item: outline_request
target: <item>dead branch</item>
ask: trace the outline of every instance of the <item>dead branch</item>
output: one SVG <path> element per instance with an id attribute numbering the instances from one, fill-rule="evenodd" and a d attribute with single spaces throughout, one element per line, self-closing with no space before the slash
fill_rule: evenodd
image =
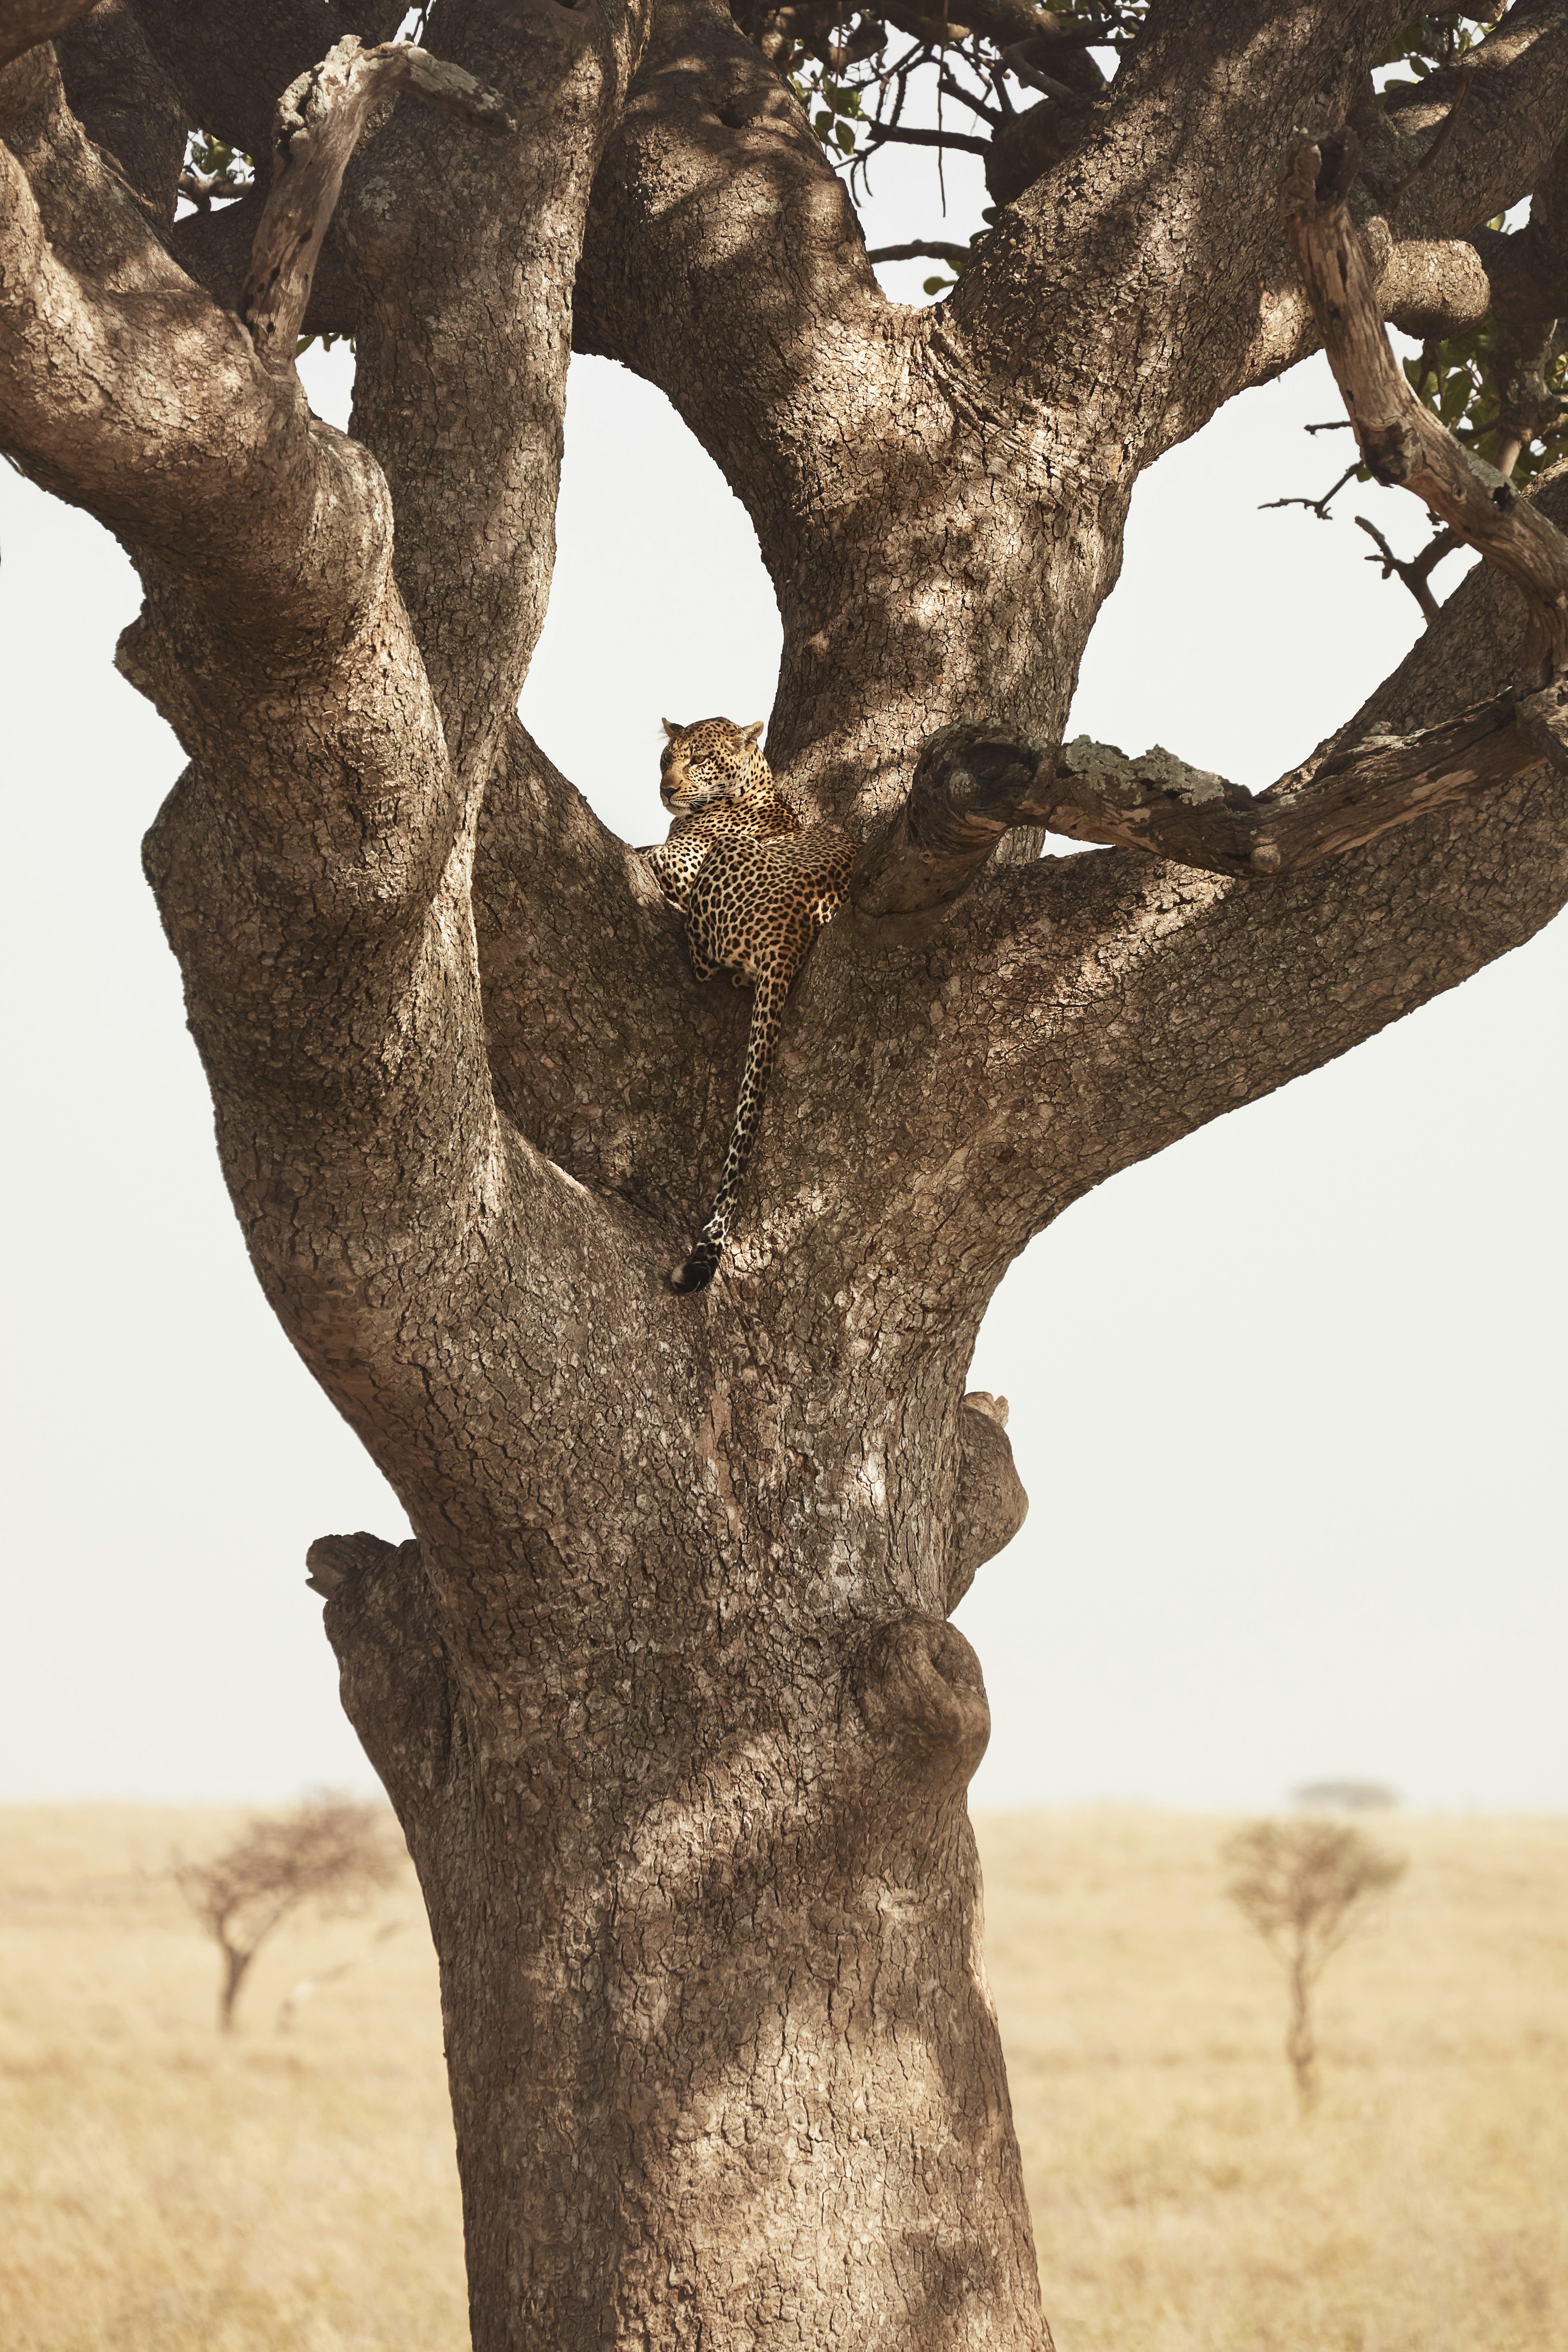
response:
<path id="1" fill-rule="evenodd" d="M 518 126 L 500 95 L 460 69 L 416 47 L 389 44 L 367 49 L 353 35 L 334 46 L 321 64 L 291 84 L 279 102 L 274 132 L 274 181 L 255 239 L 240 313 L 269 373 L 282 375 L 292 367 L 320 247 L 341 191 L 343 173 L 374 107 L 403 89 L 497 136 L 513 135 Z"/>
<path id="2" fill-rule="evenodd" d="M 1473 545 L 1524 592 L 1531 619 L 1531 659 L 1538 685 L 1557 674 L 1568 660 L 1568 540 L 1491 467 L 1468 454 L 1415 397 L 1392 350 L 1381 319 L 1374 271 L 1343 201 L 1358 152 L 1354 134 L 1346 129 L 1320 143 L 1303 136 L 1291 148 L 1282 194 L 1288 237 L 1367 468 L 1379 482 L 1410 488 L 1462 541 Z"/>
<path id="3" fill-rule="evenodd" d="M 1259 511 L 1276 510 L 1300 505 L 1312 512 L 1321 520 L 1331 520 L 1330 509 L 1332 500 L 1359 470 L 1359 459 L 1345 470 L 1327 492 L 1316 499 L 1302 496 L 1284 497 L 1259 504 Z M 1321 427 L 1308 427 L 1309 431 L 1325 429 Z"/>
<path id="4" fill-rule="evenodd" d="M 1353 521 L 1373 540 L 1379 554 L 1364 559 L 1371 562 L 1381 562 L 1384 580 L 1396 575 L 1413 594 L 1428 625 L 1436 618 L 1440 608 L 1428 584 L 1430 573 L 1447 555 L 1457 551 L 1462 541 L 1447 529 L 1436 534 L 1416 558 L 1406 561 L 1397 558 L 1384 533 L 1366 517 L 1356 516 Z"/>
<path id="5" fill-rule="evenodd" d="M 1019 822 L 1036 822 L 1079 840 L 1118 844 L 1207 870 L 1255 877 L 1297 872 L 1361 847 L 1395 828 L 1552 759 L 1568 766 L 1552 734 L 1556 700 L 1510 689 L 1437 728 L 1412 736 L 1376 736 L 1330 751 L 1255 797 L 1226 780 L 1192 769 L 1158 747 L 1137 761 L 1083 739 L 1065 746 L 1020 809 Z"/>
<path id="6" fill-rule="evenodd" d="M 98 0 L 0 0 L 0 70 L 31 48 L 51 39 L 95 6 Z"/>
<path id="7" fill-rule="evenodd" d="M 869 250 L 867 258 L 872 263 L 899 261 L 918 258 L 928 258 L 942 261 L 956 269 L 967 264 L 973 257 L 970 247 L 938 241 L 919 240 Z"/>
<path id="8" fill-rule="evenodd" d="M 1128 848 L 1185 866 L 1248 879 L 1295 873 L 1363 847 L 1390 831 L 1548 762 L 1568 773 L 1568 719 L 1559 689 L 1534 690 L 1508 689 L 1436 728 L 1408 735 L 1375 734 L 1348 745 L 1331 746 L 1258 795 L 1211 772 L 1198 770 L 1158 745 L 1137 758 L 1084 737 L 1047 751 L 1007 730 L 960 724 L 937 731 L 923 749 L 907 803 L 886 835 L 858 862 L 851 899 L 859 914 L 876 919 L 928 913 L 960 895 L 978 875 L 1004 832 L 1032 824 L 1080 842 Z"/>

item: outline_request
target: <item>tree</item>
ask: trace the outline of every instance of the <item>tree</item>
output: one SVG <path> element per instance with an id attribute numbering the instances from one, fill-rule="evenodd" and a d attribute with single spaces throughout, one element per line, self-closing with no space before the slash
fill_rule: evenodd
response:
<path id="1" fill-rule="evenodd" d="M 351 1908 L 393 1881 L 402 1859 L 381 1807 L 321 1796 L 285 1815 L 254 1817 L 229 1845 L 207 1862 L 175 1861 L 173 1873 L 188 1905 L 218 1945 L 224 1965 L 218 2014 L 220 2031 L 233 2032 L 237 2002 L 246 1977 L 261 1946 L 289 1915 L 310 1902 L 329 1908 Z"/>
<path id="2" fill-rule="evenodd" d="M 979 1884 L 963 1793 L 988 1732 L 979 1665 L 946 1613 L 1024 1509 L 1005 1429 L 963 1383 L 986 1301 L 1028 1239 L 1107 1176 L 1337 1055 L 1532 934 L 1566 890 L 1557 690 L 1567 573 L 1552 487 L 1531 499 L 1475 467 L 1394 365 L 1379 322 L 1454 333 L 1501 306 L 1555 316 L 1568 5 L 1520 0 L 1470 54 L 1382 104 L 1370 75 L 1405 20 L 1387 0 L 1167 0 L 1108 12 L 988 9 L 973 32 L 1051 85 L 992 228 L 932 310 L 882 297 L 846 188 L 768 47 L 794 11 L 747 26 L 708 0 L 440 0 L 420 54 L 384 48 L 397 5 L 9 0 L 0 102 L 0 432 L 29 476 L 107 520 L 135 556 L 147 599 L 119 655 L 190 757 L 145 851 L 213 1094 L 222 1164 L 261 1284 L 294 1345 L 405 1502 L 415 1538 L 323 1538 L 310 1551 L 348 1709 L 409 1838 L 440 1958 L 477 2352 L 622 2342 L 1044 2347 L 1030 2232 L 979 1944 Z M 857 835 L 854 895 L 798 982 L 735 1248 L 700 1298 L 670 1293 L 722 1157 L 747 1008 L 731 989 L 692 985 L 678 919 L 515 719 L 548 592 L 569 348 L 615 357 L 664 391 L 745 502 L 779 596 L 785 640 L 769 756 L 801 807 Z M 1488 558 L 1383 690 L 1300 771 L 1258 799 L 1176 759 L 1060 741 L 1081 650 L 1117 572 L 1131 486 L 1158 454 L 1326 338 L 1373 472 L 1405 483 Z M 358 360 L 352 438 L 311 418 L 291 365 L 299 333 L 353 333 Z M 268 159 L 248 193 L 216 201 L 226 155 Z M 934 72 L 952 71 L 947 21 L 917 20 Z M 1113 853 L 1042 860 L 1046 828 Z M 1105 31 L 1125 48 L 1109 84 L 1083 42 Z M 195 124 L 194 210 L 173 217 Z M 1527 230 L 1486 226 L 1534 191 Z"/>
<path id="3" fill-rule="evenodd" d="M 1237 1832 L 1225 1850 L 1235 1873 L 1226 1892 L 1287 1971 L 1290 2008 L 1285 2047 L 1303 2115 L 1310 2111 L 1318 2094 L 1316 2038 L 1311 2009 L 1312 1992 L 1329 1959 L 1366 1916 L 1369 1898 L 1394 1885 L 1407 1866 L 1352 1827 L 1310 1819 L 1283 1823 L 1262 1822 Z"/>

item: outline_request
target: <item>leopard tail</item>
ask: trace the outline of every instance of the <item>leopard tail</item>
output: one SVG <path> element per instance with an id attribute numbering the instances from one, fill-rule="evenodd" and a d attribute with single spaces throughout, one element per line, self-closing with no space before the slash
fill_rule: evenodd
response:
<path id="1" fill-rule="evenodd" d="M 729 1239 L 737 1195 L 758 1132 L 766 1087 L 776 1056 L 784 1005 L 792 974 L 767 973 L 757 981 L 736 1113 L 712 1209 L 691 1254 L 669 1276 L 673 1289 L 684 1295 L 704 1287 L 712 1280 Z"/>

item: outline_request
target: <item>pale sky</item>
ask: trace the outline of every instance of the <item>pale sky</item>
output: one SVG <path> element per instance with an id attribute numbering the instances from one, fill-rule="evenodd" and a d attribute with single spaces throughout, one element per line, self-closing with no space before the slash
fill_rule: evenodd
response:
<path id="1" fill-rule="evenodd" d="M 1305 1780 L 1384 1780 L 1416 1807 L 1568 1810 L 1568 1597 L 1563 1528 L 1563 1055 L 1568 930 L 1563 923 L 1340 1063 L 1206 1129 L 1077 1204 L 1015 1267 L 982 1334 L 970 1384 L 1005 1392 L 1031 1517 L 958 1612 L 984 1663 L 994 1720 L 977 1808 L 1116 1799 L 1262 1811 Z M 274 1800 L 310 1784 L 374 1786 L 345 1719 L 302 1555 L 327 1530 L 406 1531 L 393 1496 L 294 1357 L 259 1297 L 217 1173 L 208 1102 L 139 856 L 139 842 L 180 766 L 174 739 L 110 666 L 114 638 L 139 603 L 131 568 L 100 529 L 0 467 L 0 643 L 12 900 L 4 939 L 10 1107 L 6 1590 L 0 1664 L 0 1799 Z M 1153 741 L 1258 787 L 1298 760 L 1391 667 L 1420 627 L 1414 603 L 1363 561 L 1358 509 L 1413 551 L 1425 529 L 1415 501 L 1369 488 L 1344 498 L 1342 526 L 1257 510 L 1262 499 L 1327 486 L 1345 436 L 1305 440 L 1300 424 L 1338 414 L 1326 370 L 1315 362 L 1235 405 L 1138 487 L 1122 580 L 1091 641 L 1071 726 L 1135 751 Z M 555 597 L 521 709 L 548 751 L 620 833 L 657 838 L 658 716 L 764 715 L 778 660 L 778 620 L 745 515 L 660 396 L 605 362 L 573 372 Z M 949 167 L 950 221 L 910 216 L 892 156 L 870 237 L 968 233 L 980 201 L 966 158 Z M 306 362 L 316 405 L 346 423 L 347 354 Z M 884 273 L 907 296 L 929 264 Z"/>

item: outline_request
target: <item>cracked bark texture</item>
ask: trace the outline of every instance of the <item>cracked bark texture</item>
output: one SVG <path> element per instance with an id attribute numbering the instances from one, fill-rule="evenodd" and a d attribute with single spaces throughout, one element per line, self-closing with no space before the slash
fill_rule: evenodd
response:
<path id="1" fill-rule="evenodd" d="M 932 2352 L 1048 2347 L 980 1938 L 980 1891 L 963 1793 L 987 1731 L 979 1666 L 946 1613 L 1023 1516 L 1001 1402 L 963 1391 L 986 1302 L 1024 1244 L 1091 1185 L 1351 1046 L 1531 935 L 1568 894 L 1568 824 L 1556 773 L 1529 761 L 1342 855 L 1278 876 L 1145 854 L 1236 814 L 1214 778 L 1165 795 L 1164 835 L 1073 859 L 1037 857 L 1040 824 L 1079 824 L 1087 789 L 1059 741 L 1084 643 L 1114 578 L 1138 471 L 1316 332 L 1286 250 L 1278 193 L 1291 135 L 1349 119 L 1403 8 L 1376 0 L 1155 0 L 1145 36 L 1071 150 L 1020 194 L 948 304 L 913 312 L 880 295 L 851 208 L 778 77 L 712 0 L 442 0 L 428 41 L 517 127 L 490 136 L 403 98 L 373 112 L 322 238 L 304 317 L 358 335 L 353 436 L 321 425 L 237 315 L 266 193 L 171 227 L 181 118 L 266 154 L 281 94 L 351 34 L 374 46 L 396 20 L 379 5 L 25 0 L 0 32 L 0 435 L 27 473 L 117 531 L 146 585 L 121 663 L 175 727 L 188 759 L 145 851 L 214 1097 L 220 1159 L 260 1282 L 296 1349 L 400 1494 L 416 1538 L 324 1538 L 310 1554 L 350 1714 L 408 1833 L 439 1949 L 478 2352 L 861 2346 Z M 801 802 L 864 835 L 863 891 L 813 953 L 792 1002 L 736 1248 L 711 1290 L 684 1300 L 667 1287 L 723 1154 L 748 1009 L 731 989 L 691 984 L 679 921 L 514 715 L 548 597 L 568 347 L 614 355 L 665 391 L 747 504 L 779 596 L 786 642 L 769 751 Z M 1518 0 L 1440 153 L 1398 194 L 1444 122 L 1441 90 L 1405 109 L 1352 194 L 1381 303 L 1465 268 L 1550 278 L 1555 231 L 1500 259 L 1487 217 L 1561 165 L 1564 9 Z M 1325 757 L 1324 775 L 1387 770 L 1363 738 L 1438 730 L 1521 679 L 1523 606 L 1483 571 Z M 1147 772 L 1100 763 L 1096 820 L 1121 826 Z"/>

